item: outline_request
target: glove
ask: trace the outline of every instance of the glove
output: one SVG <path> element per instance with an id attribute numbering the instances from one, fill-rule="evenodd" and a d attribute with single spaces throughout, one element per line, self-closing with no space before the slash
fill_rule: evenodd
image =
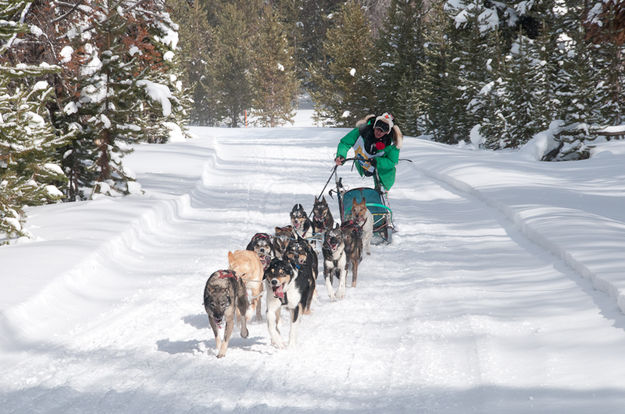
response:
<path id="1" fill-rule="evenodd" d="M 345 160 L 345 158 L 341 156 L 337 156 L 334 161 L 337 166 L 342 165 L 344 164 Z"/>

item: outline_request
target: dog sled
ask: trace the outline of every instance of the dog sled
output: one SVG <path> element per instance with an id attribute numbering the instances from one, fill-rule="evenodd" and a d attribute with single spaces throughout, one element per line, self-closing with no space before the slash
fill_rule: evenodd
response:
<path id="1" fill-rule="evenodd" d="M 346 190 L 337 174 L 336 177 L 336 191 L 338 202 L 341 222 L 345 222 L 346 218 L 350 216 L 354 199 L 359 204 L 364 199 L 368 209 L 372 214 L 374 220 L 373 227 L 373 236 L 371 243 L 375 245 L 384 244 L 391 244 L 393 231 L 392 211 L 390 207 L 385 193 L 381 190 L 376 188 L 360 187 Z"/>

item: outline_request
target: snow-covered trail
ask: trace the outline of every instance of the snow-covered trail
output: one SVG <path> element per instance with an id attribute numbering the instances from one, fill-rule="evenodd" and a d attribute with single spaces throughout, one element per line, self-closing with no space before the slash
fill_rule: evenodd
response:
<path id="1" fill-rule="evenodd" d="M 344 301 L 329 302 L 320 276 L 318 282 L 319 302 L 313 305 L 313 314 L 303 316 L 297 349 L 279 350 L 271 347 L 265 323 L 251 323 L 249 339 L 242 339 L 235 330 L 226 358 L 215 359 L 213 337 L 201 303 L 204 284 L 210 272 L 225 267 L 227 250 L 243 249 L 253 234 L 287 224 L 289 210 L 297 202 L 309 209 L 327 179 L 339 131 L 320 129 L 255 130 L 251 138 L 246 130 L 195 129 L 201 138 L 188 143 L 140 147 L 130 160 L 153 204 L 170 206 L 155 214 L 152 209 L 130 223 L 130 229 L 97 250 L 60 288 L 47 290 L 8 315 L 6 324 L 15 332 L 0 361 L 7 368 L 0 381 L 0 413 L 33 413 L 326 412 L 391 413 L 525 413 L 531 411 L 556 413 L 619 412 L 625 404 L 625 319 L 605 294 L 597 291 L 562 260 L 543 250 L 500 212 L 470 192 L 452 186 L 409 164 L 402 164 L 390 198 L 399 230 L 392 246 L 376 246 L 362 264 L 357 289 L 348 288 Z M 363 184 L 346 166 L 340 172 L 349 186 Z M 407 148 L 401 156 L 418 157 L 418 150 Z M 281 330 L 284 336 L 289 331 L 285 316 Z M 159 169 L 144 170 L 156 159 Z"/>

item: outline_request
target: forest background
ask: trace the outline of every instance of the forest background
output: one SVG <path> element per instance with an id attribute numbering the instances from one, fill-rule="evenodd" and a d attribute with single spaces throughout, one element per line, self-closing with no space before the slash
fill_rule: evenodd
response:
<path id="1" fill-rule="evenodd" d="M 404 133 L 450 144 L 472 143 L 488 150 L 517 149 L 542 132 L 551 138 L 543 156 L 544 161 L 585 159 L 596 140 L 613 138 L 604 134 L 606 127 L 622 125 L 624 73 L 625 3 L 617 0 L 447 0 L 354 0 L 346 1 L 275 0 L 0 0 L 0 243 L 22 236 L 26 206 L 141 192 L 122 160 L 136 143 L 156 143 L 187 136 L 186 125 L 279 127 L 292 121 L 302 94 L 311 96 L 319 126 L 350 127 L 367 113 L 391 112 Z"/>

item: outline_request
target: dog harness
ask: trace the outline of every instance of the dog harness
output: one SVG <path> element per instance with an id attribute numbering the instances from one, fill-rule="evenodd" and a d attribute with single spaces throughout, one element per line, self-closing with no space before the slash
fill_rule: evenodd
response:
<path id="1" fill-rule="evenodd" d="M 220 279 L 230 278 L 239 279 L 234 271 L 226 270 L 221 270 L 217 271 L 217 274 Z"/>

